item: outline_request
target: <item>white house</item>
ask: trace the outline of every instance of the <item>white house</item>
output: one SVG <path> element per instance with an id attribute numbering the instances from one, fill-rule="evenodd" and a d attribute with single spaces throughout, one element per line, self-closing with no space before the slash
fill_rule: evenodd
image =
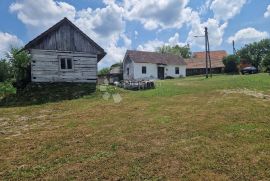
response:
<path id="1" fill-rule="evenodd" d="M 137 80 L 146 79 L 144 80 L 153 79 L 163 79 L 167 77 L 175 77 L 173 78 L 181 77 L 185 77 L 186 75 L 186 64 L 183 58 L 182 57 L 170 54 L 163 54 L 155 52 L 134 51 L 128 50 L 124 58 L 123 63 L 123 76 L 124 80 Z"/>

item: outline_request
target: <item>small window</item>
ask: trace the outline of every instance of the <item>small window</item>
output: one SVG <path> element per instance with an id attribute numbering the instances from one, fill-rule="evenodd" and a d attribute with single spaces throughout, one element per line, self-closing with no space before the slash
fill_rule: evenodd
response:
<path id="1" fill-rule="evenodd" d="M 67 69 L 72 69 L 72 60 L 73 59 L 69 58 L 67 60 Z"/>
<path id="2" fill-rule="evenodd" d="M 62 58 L 60 59 L 61 63 L 61 69 L 66 69 L 65 58 Z"/>
<path id="3" fill-rule="evenodd" d="M 146 74 L 147 71 L 146 66 L 143 66 L 142 69 L 142 74 Z"/>
<path id="4" fill-rule="evenodd" d="M 63 70 L 72 70 L 73 69 L 73 65 L 72 58 L 62 58 L 64 57 L 60 58 L 60 69 Z"/>
<path id="5" fill-rule="evenodd" d="M 129 75 L 129 68 L 127 68 L 127 75 Z"/>
<path id="6" fill-rule="evenodd" d="M 179 67 L 175 67 L 175 74 L 179 74 Z"/>

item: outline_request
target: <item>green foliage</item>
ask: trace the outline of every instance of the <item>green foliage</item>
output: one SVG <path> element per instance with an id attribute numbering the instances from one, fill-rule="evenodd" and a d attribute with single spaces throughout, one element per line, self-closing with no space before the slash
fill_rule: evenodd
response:
<path id="1" fill-rule="evenodd" d="M 158 48 L 157 52 L 162 53 L 167 53 L 176 55 L 181 56 L 184 58 L 189 58 L 191 57 L 191 53 L 190 48 L 188 45 L 181 47 L 177 45 L 175 46 L 167 46 L 165 45 L 163 46 L 159 48 Z"/>
<path id="2" fill-rule="evenodd" d="M 0 62 L 0 82 L 3 82 L 7 80 L 12 78 L 12 70 L 11 63 L 4 59 L 1 59 Z"/>
<path id="3" fill-rule="evenodd" d="M 15 88 L 10 84 L 12 83 L 5 81 L 7 82 L 0 83 L 0 98 L 4 97 L 11 94 L 15 94 L 16 92 Z"/>
<path id="4" fill-rule="evenodd" d="M 237 52 L 237 53 L 241 58 L 246 60 L 254 66 L 258 68 L 260 67 L 261 69 L 262 62 L 266 55 L 270 54 L 270 39 L 265 39 L 258 42 L 251 43 L 246 45 Z"/>
<path id="5" fill-rule="evenodd" d="M 123 63 L 121 62 L 117 63 L 116 63 L 111 66 L 111 69 L 115 67 L 122 67 L 123 65 Z"/>
<path id="6" fill-rule="evenodd" d="M 110 68 L 106 68 L 108 67 L 101 69 L 98 73 L 99 76 L 103 76 L 107 75 L 110 71 Z"/>
<path id="7" fill-rule="evenodd" d="M 263 61 L 262 64 L 265 69 L 265 70 L 269 72 L 270 70 L 270 54 L 266 55 L 266 56 Z"/>
<path id="8" fill-rule="evenodd" d="M 13 74 L 16 80 L 16 82 L 27 81 L 25 80 L 30 79 L 29 73 L 30 71 L 30 55 L 25 51 L 20 51 L 20 49 L 12 48 L 11 51 L 11 55 L 8 55 L 7 58 L 9 58 L 10 62 L 11 62 Z"/>
<path id="9" fill-rule="evenodd" d="M 223 62 L 225 66 L 225 70 L 223 70 L 227 73 L 236 73 L 240 70 L 238 70 L 238 66 L 240 62 L 240 57 L 236 55 L 230 55 L 228 56 L 223 58 Z"/>

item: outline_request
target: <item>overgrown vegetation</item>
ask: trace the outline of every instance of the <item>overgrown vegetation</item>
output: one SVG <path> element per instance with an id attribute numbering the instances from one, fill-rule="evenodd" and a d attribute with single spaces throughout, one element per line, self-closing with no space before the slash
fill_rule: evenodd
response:
<path id="1" fill-rule="evenodd" d="M 211 80 L 200 76 L 181 79 L 158 81 L 156 89 L 135 92 L 131 91 L 120 90 L 122 101 L 116 105 L 112 99 L 106 100 L 101 96 L 85 97 L 80 99 L 32 106 L 5 108 L 0 108 L 0 176 L 1 180 L 125 180 L 266 180 L 270 177 L 270 146 L 269 141 L 270 129 L 269 125 L 270 119 L 269 99 L 270 91 L 270 81 L 268 73 L 248 76 L 235 75 L 231 76 L 214 76 Z"/>
<path id="2" fill-rule="evenodd" d="M 98 71 L 98 75 L 100 76 L 104 76 L 108 75 L 109 71 L 110 73 L 110 68 L 106 67 L 107 68 L 102 68 L 102 69 Z"/>
<path id="3" fill-rule="evenodd" d="M 1 59 L 0 62 L 0 82 L 4 82 L 13 78 L 12 71 L 12 67 L 10 62 L 5 59 Z"/>
<path id="4" fill-rule="evenodd" d="M 157 52 L 162 53 L 166 53 L 173 54 L 178 56 L 182 56 L 184 58 L 190 58 L 191 56 L 191 51 L 189 46 L 187 45 L 182 47 L 178 45 L 174 46 L 165 45 L 163 46 L 158 48 L 157 51 Z"/>
<path id="5" fill-rule="evenodd" d="M 268 67 L 265 67 L 264 60 L 265 59 L 270 56 L 270 39 L 265 39 L 258 42 L 251 43 L 244 46 L 244 47 L 237 51 L 237 55 L 238 55 L 242 58 L 240 59 L 244 59 L 250 63 L 257 68 L 261 69 L 262 70 Z"/>
<path id="6" fill-rule="evenodd" d="M 223 58 L 223 63 L 225 66 L 224 70 L 226 74 L 227 73 L 237 73 L 239 72 L 238 68 L 240 61 L 240 57 L 236 55 L 230 55 L 228 56 Z"/>

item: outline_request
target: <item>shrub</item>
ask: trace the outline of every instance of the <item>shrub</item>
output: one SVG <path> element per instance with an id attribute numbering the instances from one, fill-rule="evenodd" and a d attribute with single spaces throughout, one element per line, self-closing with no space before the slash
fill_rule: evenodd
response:
<path id="1" fill-rule="evenodd" d="M 17 88 L 24 88 L 31 80 L 31 74 L 30 59 L 30 55 L 25 51 L 21 51 L 18 49 L 12 48 L 11 53 L 8 57 L 10 60 L 12 67 L 12 72 L 16 80 L 15 84 L 13 85 Z"/>
<path id="2" fill-rule="evenodd" d="M 236 55 L 230 55 L 228 56 L 223 58 L 223 62 L 225 66 L 225 70 L 224 68 L 225 73 L 235 73 L 239 72 L 238 66 L 240 62 L 240 57 Z"/>
<path id="3" fill-rule="evenodd" d="M 11 66 L 10 62 L 6 61 L 8 60 L 2 59 L 0 61 L 0 82 L 3 82 L 8 80 L 8 79 L 12 78 Z"/>
<path id="4" fill-rule="evenodd" d="M 270 54 L 266 55 L 266 56 L 263 61 L 263 63 L 262 61 L 263 66 L 267 72 L 270 72 Z"/>

